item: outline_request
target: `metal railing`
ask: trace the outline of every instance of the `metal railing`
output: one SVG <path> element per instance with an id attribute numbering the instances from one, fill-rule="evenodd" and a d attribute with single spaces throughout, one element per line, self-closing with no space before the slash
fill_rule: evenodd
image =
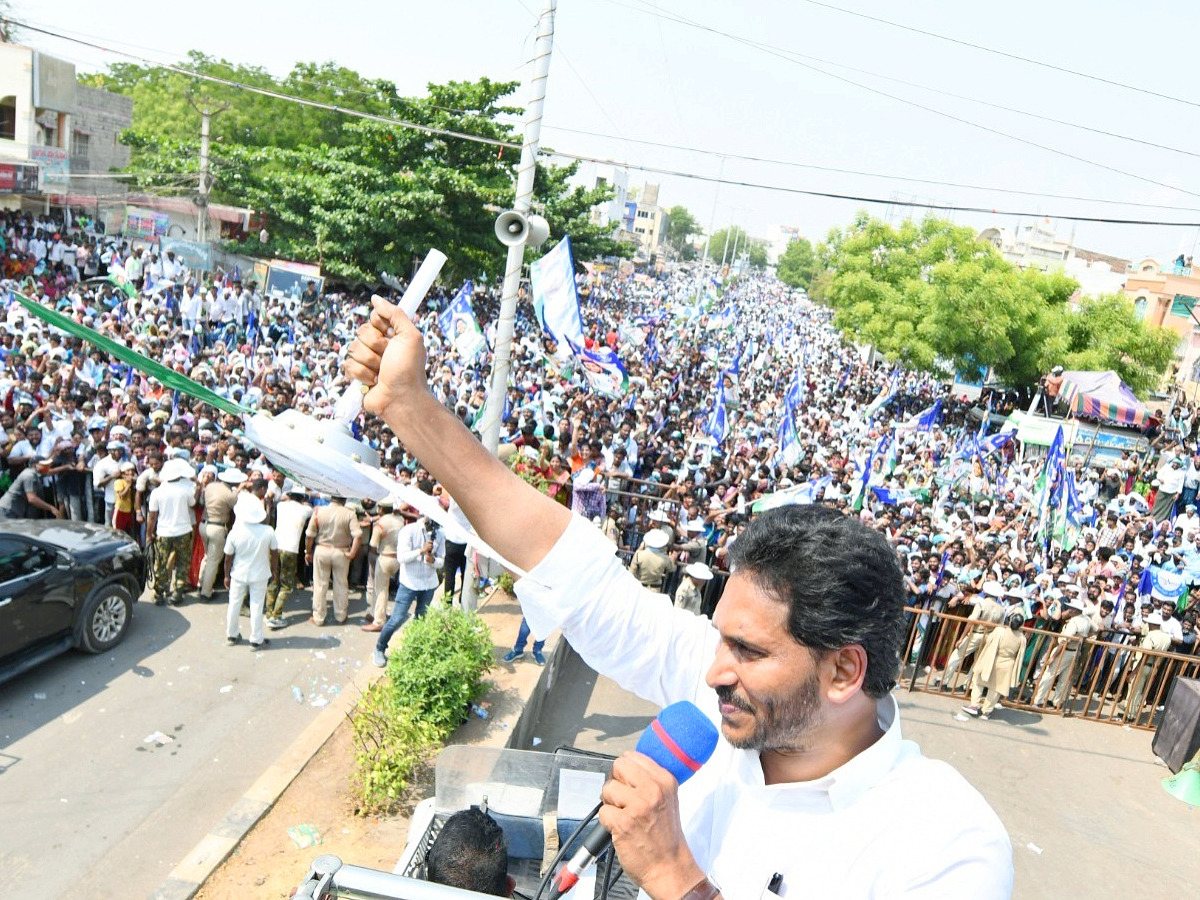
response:
<path id="1" fill-rule="evenodd" d="M 1113 631 L 1101 635 L 1117 639 L 1068 638 L 1045 628 L 1027 626 L 1021 629 L 1027 641 L 1012 696 L 999 698 L 999 706 L 1153 730 L 1175 677 L 1200 677 L 1200 656 L 1141 648 L 1139 634 L 1123 637 Z M 906 607 L 910 626 L 903 659 L 910 691 L 970 696 L 974 664 L 990 631 L 1006 625 L 977 621 L 933 607 Z"/>

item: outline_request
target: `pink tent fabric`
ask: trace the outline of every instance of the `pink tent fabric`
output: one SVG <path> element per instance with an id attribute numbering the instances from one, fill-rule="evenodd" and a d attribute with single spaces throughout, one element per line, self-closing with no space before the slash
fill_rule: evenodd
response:
<path id="1" fill-rule="evenodd" d="M 1075 415 L 1135 427 L 1144 427 L 1149 416 L 1146 408 L 1136 397 L 1115 371 L 1064 371 L 1060 397 Z"/>

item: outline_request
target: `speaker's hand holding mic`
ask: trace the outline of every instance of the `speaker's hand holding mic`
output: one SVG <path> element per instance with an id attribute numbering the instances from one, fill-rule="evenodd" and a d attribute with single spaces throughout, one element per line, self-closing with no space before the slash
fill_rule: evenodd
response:
<path id="1" fill-rule="evenodd" d="M 684 701 L 667 706 L 641 736 L 635 752 L 623 755 L 614 764 L 611 776 L 601 792 L 600 824 L 586 836 L 581 848 L 555 876 L 551 898 L 559 898 L 574 886 L 580 874 L 600 856 L 611 840 L 624 870 L 654 900 L 677 900 L 704 877 L 684 839 L 678 804 L 678 785 L 690 777 L 711 757 L 717 742 L 717 729 L 694 704 Z"/>

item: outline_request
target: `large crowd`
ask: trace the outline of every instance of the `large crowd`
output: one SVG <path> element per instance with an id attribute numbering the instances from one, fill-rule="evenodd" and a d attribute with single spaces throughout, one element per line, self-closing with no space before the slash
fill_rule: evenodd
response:
<path id="1" fill-rule="evenodd" d="M 995 387 L 968 398 L 950 384 L 879 361 L 845 341 L 824 309 L 765 274 L 719 283 L 697 270 L 638 276 L 596 265 L 578 280 L 586 348 L 616 350 L 629 376 L 626 389 L 597 391 L 584 368 L 551 353 L 528 301 L 520 304 L 500 453 L 524 478 L 602 526 L 639 580 L 698 614 L 710 614 L 724 580 L 728 550 L 757 508 L 788 502 L 819 502 L 860 517 L 887 536 L 901 557 L 912 613 L 911 663 L 940 671 L 947 690 L 965 677 L 973 695 L 966 712 L 985 716 L 1013 688 L 1037 705 L 1062 703 L 1071 683 L 1087 675 L 1087 654 L 1034 654 L 1008 636 L 1039 632 L 1194 654 L 1200 589 L 1200 460 L 1189 403 L 1166 400 L 1145 429 L 1145 452 L 1074 454 L 1066 460 L 1078 494 L 1069 529 L 1046 521 L 1040 452 L 994 438 L 1006 415 L 1033 398 Z M 266 595 L 264 619 L 251 625 L 251 644 L 263 645 L 262 626 L 278 629 L 299 620 L 287 602 L 299 586 L 313 584 L 312 622 L 324 625 L 332 592 L 334 622 L 350 621 L 350 585 L 365 589 L 355 622 L 380 634 L 376 662 L 415 602 L 418 616 L 440 588 L 450 599 L 475 572 L 462 532 L 434 527 L 412 510 L 314 495 L 276 470 L 242 437 L 239 419 L 166 388 L 81 340 L 49 328 L 10 299 L 0 329 L 0 438 L 5 464 L 0 514 L 9 518 L 56 516 L 112 525 L 141 542 L 154 557 L 148 587 L 159 602 L 178 603 L 192 590 L 203 601 L 221 591 L 225 552 L 238 564 L 273 549 L 278 564 L 231 572 L 236 594 Z M 345 386 L 340 367 L 350 340 L 368 313 L 368 296 L 308 289 L 300 299 L 265 296 L 249 278 L 193 271 L 154 243 L 94 233 L 88 221 L 3 212 L 0 222 L 7 289 L 34 298 L 250 409 L 328 414 Z M 425 334 L 431 388 L 468 426 L 480 423 L 490 374 L 491 349 L 465 356 L 438 323 L 455 285 L 431 295 L 416 320 Z M 392 475 L 437 497 L 454 514 L 454 503 L 380 421 L 367 417 L 354 426 Z M 484 335 L 494 337 L 499 289 L 478 285 L 470 300 Z M 952 647 L 937 633 L 941 613 L 970 615 L 976 624 Z M 248 525 L 272 531 L 273 539 L 238 545 L 238 509 Z M 1118 714 L 1136 718 L 1144 697 L 1129 689 Z M 1186 586 L 1166 597 L 1147 569 Z M 233 612 L 226 637 L 240 640 Z"/>

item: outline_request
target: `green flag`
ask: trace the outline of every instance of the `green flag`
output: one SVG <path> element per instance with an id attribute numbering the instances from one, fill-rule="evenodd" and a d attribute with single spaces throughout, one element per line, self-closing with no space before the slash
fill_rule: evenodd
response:
<path id="1" fill-rule="evenodd" d="M 56 328 L 90 343 L 145 374 L 156 379 L 166 388 L 179 391 L 223 411 L 241 417 L 251 411 L 233 402 L 163 364 L 148 358 L 110 337 L 98 333 L 49 307 L 41 305 L 32 299 L 13 292 L 12 296 L 29 312 Z"/>

